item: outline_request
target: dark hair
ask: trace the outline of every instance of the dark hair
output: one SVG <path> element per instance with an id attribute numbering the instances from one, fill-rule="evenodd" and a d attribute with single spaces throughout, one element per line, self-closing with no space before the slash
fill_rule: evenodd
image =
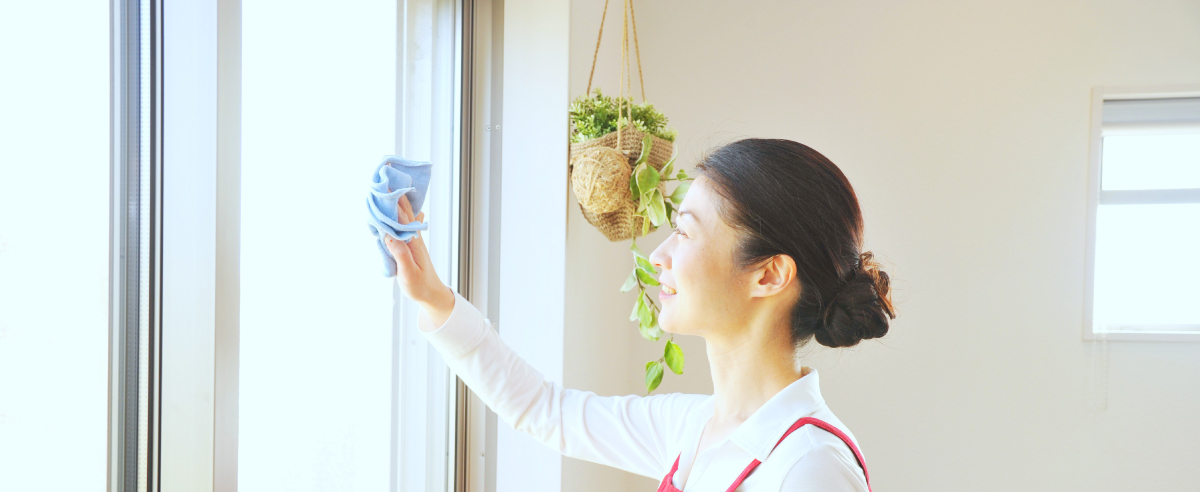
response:
<path id="1" fill-rule="evenodd" d="M 840 169 L 819 152 L 797 142 L 780 139 L 742 139 L 710 151 L 696 167 L 699 176 L 709 180 L 725 202 L 718 207 L 722 219 L 737 231 L 739 236 L 734 260 L 740 268 L 747 268 L 781 254 L 790 256 L 795 262 L 802 293 L 792 312 L 792 336 L 795 343 L 804 344 L 813 336 L 822 346 L 846 347 L 887 334 L 890 319 L 895 317 L 891 300 L 889 276 L 878 267 L 871 252 L 862 252 L 863 222 L 861 211 L 853 188 Z"/>

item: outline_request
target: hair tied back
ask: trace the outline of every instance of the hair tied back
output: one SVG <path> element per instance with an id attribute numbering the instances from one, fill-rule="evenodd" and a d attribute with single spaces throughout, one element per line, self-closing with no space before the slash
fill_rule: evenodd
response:
<path id="1" fill-rule="evenodd" d="M 841 278 L 837 289 L 821 310 L 821 324 L 814 334 L 817 342 L 830 347 L 843 347 L 855 345 L 861 340 L 881 337 L 888 332 L 888 320 L 895 317 L 890 295 L 890 279 L 875 260 L 873 253 L 868 251 L 860 254 L 856 265 Z"/>

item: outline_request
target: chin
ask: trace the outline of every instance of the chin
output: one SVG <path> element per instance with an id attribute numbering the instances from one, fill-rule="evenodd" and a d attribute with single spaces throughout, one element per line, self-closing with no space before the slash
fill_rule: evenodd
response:
<path id="1" fill-rule="evenodd" d="M 666 333 L 672 333 L 676 335 L 677 331 L 673 329 L 675 325 L 669 317 L 664 317 L 660 311 L 658 322 L 659 327 Z"/>
<path id="2" fill-rule="evenodd" d="M 687 323 L 678 323 L 670 316 L 662 316 L 660 313 L 659 326 L 665 333 L 685 335 L 688 335 L 687 330 Z"/>

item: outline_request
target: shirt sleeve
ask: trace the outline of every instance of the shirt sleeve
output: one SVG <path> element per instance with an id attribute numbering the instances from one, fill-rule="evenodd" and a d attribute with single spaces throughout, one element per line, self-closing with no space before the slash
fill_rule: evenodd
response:
<path id="1" fill-rule="evenodd" d="M 687 426 L 686 414 L 704 399 L 706 395 L 664 394 L 645 397 L 634 395 L 601 397 L 592 392 L 563 388 L 558 382 L 548 381 L 501 340 L 489 321 L 462 296 L 455 292 L 455 304 L 449 317 L 443 325 L 433 330 L 432 322 L 423 310 L 418 316 L 418 323 L 427 339 L 442 355 L 449 367 L 505 422 L 566 456 L 615 467 L 639 475 L 659 479 L 674 460 Z"/>
<path id="2" fill-rule="evenodd" d="M 786 475 L 780 488 L 780 492 L 869 492 L 865 477 L 855 458 L 846 456 L 839 447 L 845 445 L 839 441 L 837 444 L 821 444 L 808 451 L 794 464 Z"/>

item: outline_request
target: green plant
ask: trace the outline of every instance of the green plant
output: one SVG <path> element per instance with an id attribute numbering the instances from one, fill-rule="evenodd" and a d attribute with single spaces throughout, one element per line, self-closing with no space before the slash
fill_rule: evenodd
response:
<path id="1" fill-rule="evenodd" d="M 637 247 L 636 240 L 638 236 L 647 234 L 651 225 L 657 227 L 665 223 L 674 226 L 675 207 L 683 201 L 692 180 L 682 168 L 672 176 L 675 155 L 659 171 L 649 164 L 648 160 L 653 141 L 649 134 L 643 138 L 642 152 L 634 166 L 630 181 L 630 189 L 638 204 L 635 215 L 643 217 L 641 231 L 633 231 L 631 249 L 634 261 L 634 269 L 621 288 L 622 293 L 637 288 L 637 297 L 629 320 L 637 321 L 642 337 L 655 342 L 665 333 L 658 324 L 658 316 L 661 310 L 657 303 L 645 293 L 647 286 L 660 286 L 655 277 L 658 273 L 657 269 Z M 673 336 L 665 344 L 663 355 L 660 359 L 648 362 L 645 368 L 645 382 L 648 394 L 658 387 L 664 374 L 664 366 L 677 374 L 683 374 L 684 356 L 682 349 L 674 343 Z M 672 181 L 678 182 L 671 194 L 664 196 L 658 185 Z"/>
<path id="2" fill-rule="evenodd" d="M 631 98 L 615 98 L 603 95 L 599 87 L 590 95 L 579 96 L 570 105 L 569 112 L 573 126 L 571 142 L 577 143 L 601 137 L 617 130 L 618 119 L 623 127 L 630 125 L 628 113 L 632 112 L 632 126 L 639 131 L 673 142 L 676 137 L 676 132 L 665 127 L 669 120 L 649 103 L 633 104 Z"/>

